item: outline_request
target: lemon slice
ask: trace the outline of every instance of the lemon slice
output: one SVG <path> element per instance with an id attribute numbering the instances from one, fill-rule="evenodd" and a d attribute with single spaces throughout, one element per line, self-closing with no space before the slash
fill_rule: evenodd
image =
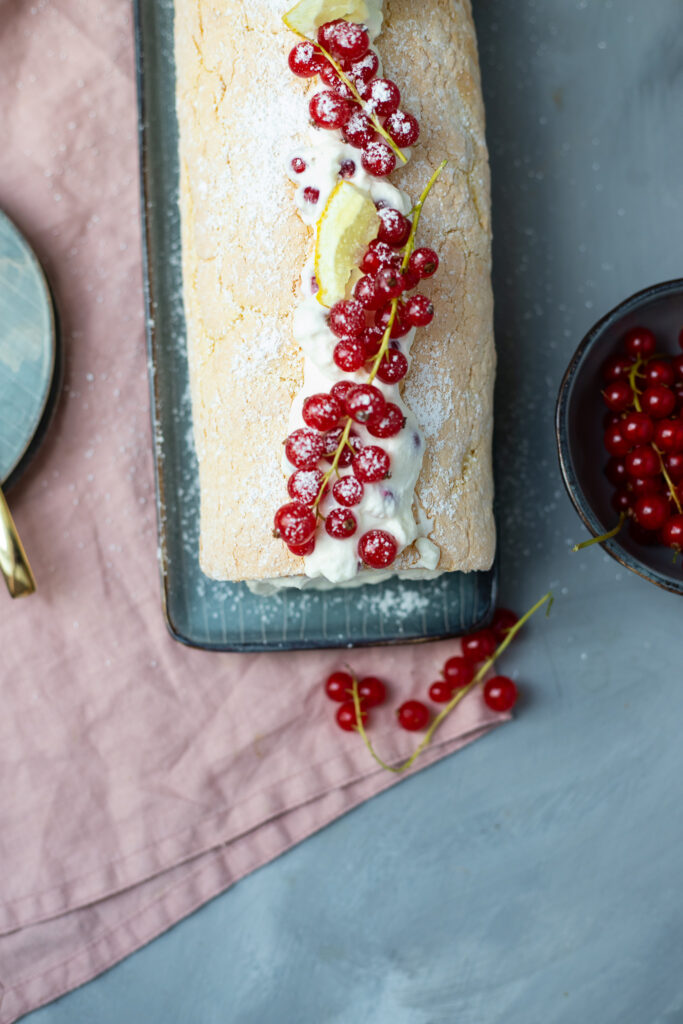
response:
<path id="1" fill-rule="evenodd" d="M 368 6 L 365 0 L 301 0 L 283 16 L 284 23 L 293 31 L 310 38 L 314 37 L 318 28 L 325 23 L 341 18 L 358 23 L 366 23 L 369 17 Z"/>
<path id="2" fill-rule="evenodd" d="M 317 298 L 321 304 L 328 307 L 344 298 L 350 275 L 360 261 L 370 241 L 376 237 L 380 226 L 380 219 L 372 199 L 349 182 L 341 181 L 331 193 L 317 225 L 314 268 L 319 287 Z"/>

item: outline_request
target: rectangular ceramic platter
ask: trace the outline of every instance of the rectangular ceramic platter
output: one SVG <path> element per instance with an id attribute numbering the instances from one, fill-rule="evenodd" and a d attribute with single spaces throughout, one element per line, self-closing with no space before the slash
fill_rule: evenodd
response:
<path id="1" fill-rule="evenodd" d="M 211 581 L 201 573 L 198 563 L 199 496 L 197 467 L 193 445 L 181 279 L 179 216 L 177 207 L 178 171 L 172 0 L 137 0 L 135 5 L 146 287 L 148 312 L 148 345 L 156 462 L 161 571 L 164 609 L 171 633 L 182 642 L 214 650 L 250 651 L 353 646 L 421 641 L 462 634 L 486 619 L 493 607 L 496 571 L 466 574 L 452 573 L 432 581 L 394 581 L 358 589 L 302 593 L 293 590 L 268 599 L 252 595 L 244 584 Z"/>

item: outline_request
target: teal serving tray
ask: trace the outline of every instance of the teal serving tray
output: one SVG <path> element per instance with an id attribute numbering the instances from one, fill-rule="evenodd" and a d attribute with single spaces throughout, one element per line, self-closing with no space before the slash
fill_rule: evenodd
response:
<path id="1" fill-rule="evenodd" d="M 348 591 L 308 592 L 289 591 L 266 599 L 252 594 L 244 584 L 211 581 L 201 573 L 198 562 L 199 495 L 197 465 L 193 448 L 181 276 L 179 217 L 177 203 L 179 173 L 175 97 L 172 0 L 135 0 L 143 233 L 149 366 L 155 452 L 160 560 L 164 611 L 171 634 L 184 643 L 213 650 L 253 651 L 335 647 L 417 642 L 459 635 L 486 621 L 492 612 L 496 586 L 496 571 L 468 574 L 452 573 L 431 581 L 395 581 Z"/>

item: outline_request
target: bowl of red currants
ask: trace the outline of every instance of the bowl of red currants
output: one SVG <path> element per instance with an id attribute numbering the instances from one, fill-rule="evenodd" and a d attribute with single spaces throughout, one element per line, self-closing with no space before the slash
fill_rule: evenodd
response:
<path id="1" fill-rule="evenodd" d="M 602 318 L 583 339 L 564 374 L 556 408 L 556 433 L 561 471 L 570 497 L 585 526 L 610 555 L 626 567 L 664 589 L 683 594 L 683 346 L 683 279 L 652 286 L 630 297 Z"/>

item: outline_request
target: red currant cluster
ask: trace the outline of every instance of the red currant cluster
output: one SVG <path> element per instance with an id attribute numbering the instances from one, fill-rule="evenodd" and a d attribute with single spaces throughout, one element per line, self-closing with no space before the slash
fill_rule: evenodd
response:
<path id="1" fill-rule="evenodd" d="M 458 691 L 470 686 L 475 678 L 476 666 L 492 657 L 509 632 L 518 622 L 518 615 L 507 609 L 501 608 L 496 610 L 491 627 L 473 633 L 462 640 L 462 654 L 448 659 L 442 669 L 442 678 L 429 687 L 429 698 L 436 703 L 449 703 Z M 338 726 L 345 731 L 357 730 L 358 718 L 352 697 L 354 678 L 349 672 L 335 671 L 325 681 L 325 692 L 329 699 L 340 703 L 336 718 Z M 513 707 L 517 698 L 517 688 L 511 678 L 500 675 L 487 680 L 483 688 L 483 698 L 488 707 L 497 712 L 505 712 Z M 387 688 L 384 682 L 372 675 L 357 682 L 361 721 L 364 728 L 368 727 L 370 710 L 383 704 L 387 697 Z M 396 713 L 399 726 L 408 731 L 422 731 L 430 722 L 430 709 L 422 701 L 411 699 L 401 704 Z"/>
<path id="2" fill-rule="evenodd" d="M 629 528 L 635 540 L 644 544 L 661 543 L 680 552 L 683 545 L 683 355 L 673 357 L 657 354 L 657 341 L 653 331 L 637 326 L 625 335 L 621 352 L 609 358 L 601 368 L 604 382 L 603 397 L 608 409 L 605 419 L 604 445 L 610 457 L 604 472 L 615 488 L 612 503 L 617 512 L 630 519 Z M 683 349 L 683 330 L 678 339 Z"/>
<path id="3" fill-rule="evenodd" d="M 400 90 L 392 80 L 375 77 L 379 67 L 378 55 L 371 49 L 367 30 L 361 25 L 340 19 L 321 25 L 317 35 L 318 45 L 307 40 L 297 43 L 289 53 L 289 67 L 296 76 L 308 78 L 318 75 L 328 88 L 314 94 L 309 103 L 310 115 L 315 124 L 324 129 L 341 129 L 344 141 L 361 150 L 361 164 L 369 174 L 381 178 L 394 170 L 400 149 L 413 145 L 419 137 L 419 124 L 415 117 L 400 110 Z M 342 165 L 341 176 L 350 177 L 355 171 L 355 166 L 346 168 Z"/>

